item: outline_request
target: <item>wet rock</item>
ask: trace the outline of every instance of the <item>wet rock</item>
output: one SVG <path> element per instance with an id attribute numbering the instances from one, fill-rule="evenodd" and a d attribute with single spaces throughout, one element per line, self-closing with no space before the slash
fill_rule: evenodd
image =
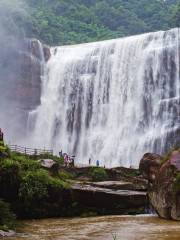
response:
<path id="1" fill-rule="evenodd" d="M 52 168 L 53 165 L 55 165 L 55 161 L 51 159 L 41 159 L 40 162 L 41 166 L 49 169 Z"/>
<path id="2" fill-rule="evenodd" d="M 4 231 L 0 230 L 0 238 L 9 237 L 13 237 L 15 234 L 15 232 L 11 230 L 7 231 Z"/>
<path id="3" fill-rule="evenodd" d="M 149 181 L 148 193 L 150 201 L 154 208 L 156 210 L 160 217 L 167 219 L 180 220 L 180 183 L 178 179 L 180 175 L 180 150 L 174 151 L 162 162 L 163 158 L 158 155 L 154 154 L 146 154 L 143 158 L 140 163 L 140 170 Z"/>
<path id="4" fill-rule="evenodd" d="M 156 154 L 146 153 L 143 157 L 140 162 L 139 169 L 143 176 L 144 177 L 150 181 L 150 182 L 155 180 L 156 174 L 158 171 L 161 165 L 162 157 L 160 155 Z"/>
<path id="5" fill-rule="evenodd" d="M 147 197 L 147 195 L 145 191 L 122 190 L 113 189 L 111 184 L 106 183 L 106 189 L 103 183 L 101 188 L 100 184 L 101 185 L 99 182 L 99 186 L 94 186 L 90 184 L 84 184 L 76 183 L 72 185 L 71 189 L 73 196 L 74 201 L 81 205 L 81 206 L 95 208 L 98 213 L 103 214 L 117 214 L 144 213 L 146 208 L 148 204 Z"/>
<path id="6" fill-rule="evenodd" d="M 50 48 L 46 45 L 44 45 L 43 48 L 44 57 L 46 62 L 50 59 L 51 55 Z"/>
<path id="7" fill-rule="evenodd" d="M 34 39 L 22 39 L 18 44 L 14 50 L 10 55 L 7 60 L 2 63 L 8 67 L 4 67 L 1 77 L 2 78 L 1 85 L 0 93 L 5 105 L 2 109 L 6 109 L 6 111 L 3 111 L 6 119 L 10 119 L 11 122 L 8 122 L 7 127 L 5 123 L 4 128 L 8 128 L 12 135 L 16 136 L 16 139 L 25 135 L 29 113 L 40 105 L 41 89 L 41 83 L 43 79 L 44 66 L 45 60 L 48 60 L 50 56 L 50 49 L 42 44 L 38 40 Z M 12 140 L 13 136 L 7 136 Z M 11 126 L 12 130 L 8 127 Z"/>
<path id="8" fill-rule="evenodd" d="M 134 184 L 133 182 L 117 181 L 105 181 L 103 182 L 93 182 L 91 185 L 95 187 L 106 188 L 114 189 L 115 190 L 133 190 L 135 191 L 144 190 L 144 191 L 148 189 L 144 186 L 146 185 L 138 184 Z"/>

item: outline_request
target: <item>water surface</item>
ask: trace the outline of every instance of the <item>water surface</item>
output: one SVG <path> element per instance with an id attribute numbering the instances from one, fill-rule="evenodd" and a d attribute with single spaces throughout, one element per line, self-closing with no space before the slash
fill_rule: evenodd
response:
<path id="1" fill-rule="evenodd" d="M 12 238 L 8 238 L 8 240 L 113 240 L 113 234 L 117 236 L 117 240 L 180 240 L 180 222 L 162 220 L 155 216 L 106 216 L 104 217 L 81 218 L 65 219 L 51 219 L 39 220 L 25 221 L 23 222 L 24 226 L 16 237 Z"/>

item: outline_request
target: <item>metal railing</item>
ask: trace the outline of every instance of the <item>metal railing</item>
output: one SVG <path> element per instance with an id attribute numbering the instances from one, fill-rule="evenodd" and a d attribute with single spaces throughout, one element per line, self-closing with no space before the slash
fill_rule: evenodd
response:
<path id="1" fill-rule="evenodd" d="M 8 145 L 11 151 L 17 152 L 22 154 L 29 155 L 34 155 L 49 154 L 53 154 L 53 150 L 48 150 L 44 148 L 45 149 L 36 149 L 24 147 L 16 145 Z"/>

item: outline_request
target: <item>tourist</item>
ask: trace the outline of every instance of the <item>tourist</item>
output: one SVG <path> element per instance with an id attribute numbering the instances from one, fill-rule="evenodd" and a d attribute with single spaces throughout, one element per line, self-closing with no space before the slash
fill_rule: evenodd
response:
<path id="1" fill-rule="evenodd" d="M 69 167 L 71 163 L 71 157 L 70 156 L 66 156 L 68 157 L 67 160 L 67 166 Z"/>
<path id="2" fill-rule="evenodd" d="M 71 156 L 71 160 L 70 165 L 72 167 L 74 167 L 74 163 L 75 159 L 74 161 L 75 156 Z"/>
<path id="3" fill-rule="evenodd" d="M 0 129 L 0 141 L 3 141 L 4 139 L 4 135 L 1 128 Z"/>
<path id="4" fill-rule="evenodd" d="M 62 149 L 59 153 L 59 157 L 63 157 Z"/>
<path id="5" fill-rule="evenodd" d="M 68 156 L 65 152 L 63 155 L 64 159 L 64 164 L 66 168 L 68 165 Z"/>
<path id="6" fill-rule="evenodd" d="M 98 159 L 96 162 L 96 166 L 99 167 L 100 163 Z"/>
<path id="7" fill-rule="evenodd" d="M 91 158 L 89 158 L 89 165 L 91 165 Z"/>

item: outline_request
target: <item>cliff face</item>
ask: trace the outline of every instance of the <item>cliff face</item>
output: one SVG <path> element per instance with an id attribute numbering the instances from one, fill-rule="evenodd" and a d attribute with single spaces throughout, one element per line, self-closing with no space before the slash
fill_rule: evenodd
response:
<path id="1" fill-rule="evenodd" d="M 20 73 L 20 79 L 18 79 L 17 84 L 15 88 L 17 103 L 21 110 L 29 111 L 35 108 L 40 104 L 41 88 L 41 82 L 43 79 L 44 70 L 45 58 L 47 61 L 50 55 L 50 50 L 46 47 L 45 49 L 42 45 L 38 40 L 32 39 L 34 40 L 30 40 L 26 41 L 26 51 L 21 53 L 20 53 L 19 57 Z"/>
<path id="2" fill-rule="evenodd" d="M 43 46 L 38 40 L 34 39 L 26 39 L 20 42 L 19 42 L 8 49 L 8 47 L 4 50 L 3 55 L 0 56 L 0 71 L 1 75 L 0 80 L 0 99 L 1 103 L 0 110 L 3 114 L 1 114 L 0 119 L 1 126 L 4 130 L 9 141 L 17 142 L 17 140 L 20 136 L 24 136 L 27 123 L 28 112 L 36 108 L 40 104 L 41 88 L 41 82 L 43 79 L 44 66 L 45 62 L 49 60 L 50 54 L 50 50 L 47 46 Z M 17 137 L 13 140 L 13 135 Z"/>
<path id="3" fill-rule="evenodd" d="M 167 219 L 180 220 L 180 149 L 170 153 L 166 158 L 166 159 L 156 154 L 145 154 L 140 163 L 140 170 L 145 178 L 147 178 L 149 182 L 149 187 L 148 191 L 149 199 L 154 208 L 157 212 L 160 217 Z"/>

